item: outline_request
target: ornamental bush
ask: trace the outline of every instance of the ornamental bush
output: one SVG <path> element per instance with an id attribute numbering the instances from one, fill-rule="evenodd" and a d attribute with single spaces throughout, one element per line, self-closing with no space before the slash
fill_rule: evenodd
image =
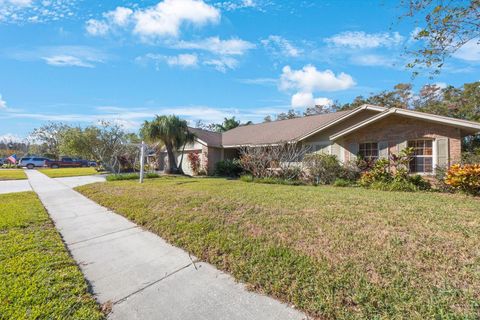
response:
<path id="1" fill-rule="evenodd" d="M 461 165 L 458 164 L 451 166 L 447 172 L 445 179 L 445 183 L 453 188 L 453 189 L 465 192 L 469 194 L 476 195 L 480 195 L 480 164 L 469 164 Z"/>
<path id="2" fill-rule="evenodd" d="M 241 166 L 240 160 L 235 159 L 233 160 L 225 160 L 217 162 L 215 166 L 215 175 L 220 176 L 232 177 L 236 177 L 240 176 L 243 171 L 242 164 Z"/>
<path id="3" fill-rule="evenodd" d="M 200 165 L 201 163 L 200 158 L 200 154 L 197 152 L 190 152 L 189 154 L 188 152 L 187 158 L 189 162 L 191 170 L 194 175 L 196 175 L 199 173 L 200 169 Z"/>
<path id="4" fill-rule="evenodd" d="M 330 155 L 322 153 L 312 153 L 314 154 L 309 154 L 304 157 L 303 164 L 307 172 L 310 179 L 309 180 L 314 184 L 332 184 L 336 179 L 341 177 L 344 171 L 342 166 L 335 155 Z"/>

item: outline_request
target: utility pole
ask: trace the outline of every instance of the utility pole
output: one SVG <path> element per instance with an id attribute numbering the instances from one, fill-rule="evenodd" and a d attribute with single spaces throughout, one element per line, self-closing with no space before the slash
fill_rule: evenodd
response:
<path id="1" fill-rule="evenodd" d="M 141 144 L 140 161 L 140 178 L 139 182 L 142 183 L 143 183 L 144 177 L 144 164 L 145 154 L 144 156 L 145 144 L 143 140 Z"/>

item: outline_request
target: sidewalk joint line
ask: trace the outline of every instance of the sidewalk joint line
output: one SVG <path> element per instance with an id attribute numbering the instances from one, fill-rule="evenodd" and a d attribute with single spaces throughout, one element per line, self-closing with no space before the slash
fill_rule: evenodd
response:
<path id="1" fill-rule="evenodd" d="M 132 229 L 139 228 L 139 226 L 132 226 L 134 227 L 130 227 L 123 229 L 106 233 L 101 235 L 86 239 L 77 241 L 76 242 L 66 243 L 68 246 L 89 241 L 100 238 L 106 236 L 118 233 L 125 231 L 131 230 Z"/>
<path id="2" fill-rule="evenodd" d="M 193 264 L 193 260 L 192 263 L 190 263 L 170 273 L 159 279 L 154 281 L 139 289 L 116 301 L 112 303 L 114 304 L 113 305 L 119 304 L 123 302 L 132 296 L 137 294 L 154 285 L 171 276 L 187 268 L 191 265 Z M 197 262 L 199 262 L 198 259 Z"/>

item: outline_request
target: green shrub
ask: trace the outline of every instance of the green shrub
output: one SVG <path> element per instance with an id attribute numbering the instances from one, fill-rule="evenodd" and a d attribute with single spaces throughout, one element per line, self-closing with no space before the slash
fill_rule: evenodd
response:
<path id="1" fill-rule="evenodd" d="M 246 175 L 242 175 L 240 178 L 241 181 L 246 182 L 253 182 L 254 179 L 252 175 L 250 174 L 244 174 Z"/>
<path id="2" fill-rule="evenodd" d="M 383 181 L 379 181 L 373 182 L 370 186 L 371 189 L 387 191 L 396 191 L 413 192 L 418 191 L 417 187 L 412 183 L 405 180 L 399 180 L 395 181 L 387 182 Z"/>
<path id="3" fill-rule="evenodd" d="M 217 162 L 215 166 L 215 172 L 214 170 L 215 175 L 219 176 L 236 177 L 240 176 L 243 171 L 243 169 L 241 165 L 240 160 L 236 159 L 232 160 L 225 160 Z"/>
<path id="4" fill-rule="evenodd" d="M 352 181 L 350 180 L 339 178 L 338 178 L 334 181 L 333 186 L 338 187 L 349 187 L 353 185 Z"/>
<path id="5" fill-rule="evenodd" d="M 443 192 L 453 192 L 454 190 L 452 187 L 445 182 L 445 179 L 447 175 L 448 167 L 446 166 L 437 166 L 435 169 L 434 182 L 434 186 L 438 191 Z"/>
<path id="6" fill-rule="evenodd" d="M 371 170 L 364 172 L 361 176 L 359 183 L 361 186 L 368 187 L 377 182 L 386 183 L 390 182 L 393 178 L 391 173 L 389 171 L 389 164 L 390 166 L 389 160 L 385 159 L 380 159 L 376 161 Z"/>
<path id="7" fill-rule="evenodd" d="M 249 174 L 243 175 L 240 178 L 241 181 L 247 182 L 251 182 L 265 184 L 273 184 L 292 185 L 304 185 L 306 184 L 302 181 L 298 180 L 290 180 L 273 177 L 258 178 L 254 178 L 252 175 Z"/>
<path id="8" fill-rule="evenodd" d="M 417 175 L 408 176 L 408 181 L 416 186 L 418 190 L 430 190 L 431 188 L 431 184 L 420 175 L 417 174 Z"/>
<path id="9" fill-rule="evenodd" d="M 341 175 L 341 179 L 350 181 L 351 182 L 355 182 L 361 177 L 362 169 L 358 166 L 356 161 L 349 161 L 343 164 L 343 170 Z"/>
<path id="10" fill-rule="evenodd" d="M 314 184 L 330 184 L 334 182 L 337 178 L 341 177 L 344 171 L 342 166 L 335 155 L 330 155 L 322 153 L 313 153 L 305 156 L 303 162 L 305 168 L 308 174 L 308 180 Z"/>
<path id="11" fill-rule="evenodd" d="M 462 164 L 476 164 L 480 163 L 480 149 L 478 149 L 474 152 L 466 152 L 462 153 Z"/>
<path id="12" fill-rule="evenodd" d="M 106 177 L 106 180 L 109 181 L 130 180 L 135 180 L 140 178 L 139 174 L 137 173 L 128 173 L 124 174 L 111 174 Z M 145 179 L 157 178 L 160 176 L 156 173 L 145 173 L 144 176 Z"/>

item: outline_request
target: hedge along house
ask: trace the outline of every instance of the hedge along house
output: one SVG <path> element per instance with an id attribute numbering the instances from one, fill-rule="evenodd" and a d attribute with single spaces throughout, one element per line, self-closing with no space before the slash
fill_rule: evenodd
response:
<path id="1" fill-rule="evenodd" d="M 186 146 L 182 166 L 185 173 L 192 174 L 187 155 L 191 151 L 199 153 L 202 167 L 208 174 L 212 174 L 218 161 L 237 158 L 239 149 L 246 146 L 270 145 L 287 142 L 296 142 L 309 148 L 310 152 L 321 152 L 336 155 L 341 162 L 353 161 L 358 156 L 375 159 L 384 158 L 407 147 L 414 147 L 415 154 L 410 166 L 411 173 L 433 174 L 436 166 L 448 166 L 461 160 L 461 142 L 463 138 L 480 132 L 480 123 L 407 110 L 369 105 L 364 105 L 353 110 L 243 126 L 221 133 L 192 128 L 191 130 L 196 136 L 195 142 Z M 160 164 L 161 168 L 165 163 L 164 159 Z M 179 160 L 182 152 L 178 152 Z"/>

